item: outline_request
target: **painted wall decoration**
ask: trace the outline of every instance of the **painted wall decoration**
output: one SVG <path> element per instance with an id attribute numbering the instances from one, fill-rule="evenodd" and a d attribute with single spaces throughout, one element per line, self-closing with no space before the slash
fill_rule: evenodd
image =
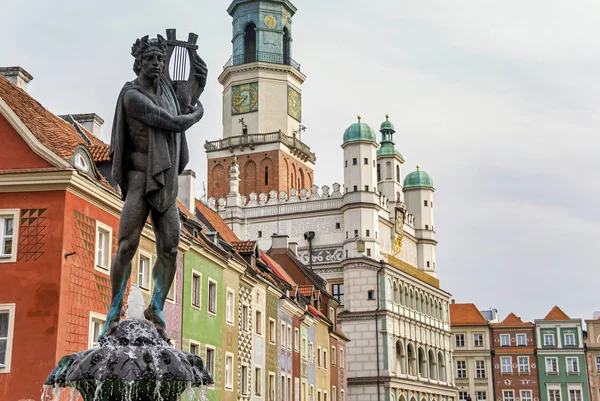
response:
<path id="1" fill-rule="evenodd" d="M 22 209 L 20 217 L 19 252 L 18 260 L 21 261 L 23 260 L 28 261 L 32 260 L 37 261 L 43 254 L 45 242 L 46 218 L 44 215 L 47 209 Z"/>
<path id="2" fill-rule="evenodd" d="M 312 264 L 318 264 L 340 262 L 343 260 L 343 249 L 341 246 L 336 248 L 329 248 L 325 249 L 313 250 L 312 257 Z M 308 249 L 303 251 L 299 251 L 299 259 L 303 264 L 308 265 L 310 261 L 309 260 L 309 253 Z"/>

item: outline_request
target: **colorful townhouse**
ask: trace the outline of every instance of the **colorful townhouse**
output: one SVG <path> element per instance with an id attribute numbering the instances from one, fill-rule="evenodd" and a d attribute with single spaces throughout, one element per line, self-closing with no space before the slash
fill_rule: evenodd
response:
<path id="1" fill-rule="evenodd" d="M 581 319 L 572 319 L 557 306 L 554 306 L 544 319 L 535 319 L 535 330 L 540 397 L 540 401 L 589 401 L 589 389 L 586 371 L 585 352 Z"/>
<path id="2" fill-rule="evenodd" d="M 586 320 L 587 330 L 587 335 L 585 339 L 586 353 L 587 371 L 589 383 L 590 397 L 590 401 L 600 401 L 600 315 L 594 319 Z"/>
<path id="3" fill-rule="evenodd" d="M 458 392 L 458 399 L 464 401 L 470 396 L 472 400 L 482 401 L 493 400 L 493 391 L 491 346 L 490 331 L 487 319 L 482 314 L 473 303 L 450 303 L 450 315 L 451 329 L 454 337 L 453 346 L 455 381 Z"/>
<path id="4" fill-rule="evenodd" d="M 502 322 L 491 324 L 491 346 L 493 357 L 493 374 L 494 396 L 489 398 L 499 401 L 509 401 L 518 399 L 522 401 L 534 401 L 540 399 L 540 395 L 538 379 L 538 366 L 536 355 L 536 337 L 534 324 L 530 322 L 523 322 L 515 313 L 510 313 Z"/>

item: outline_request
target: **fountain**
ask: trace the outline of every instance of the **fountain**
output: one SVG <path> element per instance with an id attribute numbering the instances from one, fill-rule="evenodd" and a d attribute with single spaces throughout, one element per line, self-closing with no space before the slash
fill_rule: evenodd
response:
<path id="1" fill-rule="evenodd" d="M 205 115 L 199 97 L 205 88 L 207 72 L 206 63 L 197 55 L 196 34 L 190 33 L 187 42 L 177 40 L 175 29 L 168 29 L 166 39 L 159 35 L 154 40 L 146 36 L 136 40 L 132 47 L 132 55 L 135 59 L 133 68 L 138 78 L 125 84 L 118 97 L 111 142 L 112 177 L 119 186 L 125 202 L 119 225 L 119 243 L 111 267 L 112 298 L 105 325 L 97 347 L 63 357 L 47 378 L 42 399 L 51 394 L 58 401 L 62 388 L 70 388 L 71 399 L 79 392 L 85 401 L 177 401 L 184 391 L 193 399 L 193 390 L 214 382 L 199 356 L 172 348 L 166 334 L 166 322 L 163 312 L 164 304 L 176 272 L 176 252 L 180 231 L 179 215 L 176 203 L 178 178 L 190 157 L 184 132 Z M 131 287 L 126 318 L 122 320 L 124 298 L 132 268 L 131 260 L 147 217 L 151 215 L 157 242 L 157 256 L 153 271 L 153 292 L 148 306 L 144 311 L 144 299 L 138 286 Z"/>
<path id="2" fill-rule="evenodd" d="M 132 286 L 126 319 L 122 320 L 114 333 L 101 339 L 98 347 L 63 357 L 47 378 L 45 394 L 51 393 L 58 394 L 61 388 L 69 387 L 78 391 L 85 401 L 114 401 L 159 400 L 166 401 L 177 400 L 184 391 L 190 399 L 203 397 L 193 395 L 192 388 L 199 387 L 202 394 L 202 387 L 214 383 L 200 357 L 171 347 L 170 343 L 161 336 L 153 324 L 143 318 L 143 297 L 140 289 L 136 286 Z"/>

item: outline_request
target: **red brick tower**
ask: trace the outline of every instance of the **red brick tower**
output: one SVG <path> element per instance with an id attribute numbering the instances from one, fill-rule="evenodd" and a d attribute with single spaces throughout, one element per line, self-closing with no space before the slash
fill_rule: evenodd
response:
<path id="1" fill-rule="evenodd" d="M 218 78 L 223 87 L 223 139 L 205 143 L 208 159 L 208 196 L 216 198 L 226 197 L 229 191 L 229 166 L 236 155 L 240 166 L 240 193 L 247 196 L 252 193 L 308 188 L 314 184 L 313 170 L 316 157 L 302 140 L 303 128 L 301 124 L 301 86 L 306 77 L 300 70 L 300 65 L 291 58 L 292 19 L 296 9 L 290 2 L 282 2 L 277 6 L 261 7 L 262 1 L 258 0 L 240 6 L 239 2 L 234 0 L 227 12 L 233 17 L 233 55 Z"/>

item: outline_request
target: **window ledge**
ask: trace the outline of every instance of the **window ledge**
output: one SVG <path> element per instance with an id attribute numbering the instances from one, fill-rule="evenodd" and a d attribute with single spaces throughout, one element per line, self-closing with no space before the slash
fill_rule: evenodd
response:
<path id="1" fill-rule="evenodd" d="M 580 372 L 567 372 L 567 375 L 580 375 Z"/>
<path id="2" fill-rule="evenodd" d="M 547 371 L 546 374 L 549 375 L 547 374 L 552 375 L 558 375 L 559 373 L 558 371 L 554 372 L 555 371 Z"/>

